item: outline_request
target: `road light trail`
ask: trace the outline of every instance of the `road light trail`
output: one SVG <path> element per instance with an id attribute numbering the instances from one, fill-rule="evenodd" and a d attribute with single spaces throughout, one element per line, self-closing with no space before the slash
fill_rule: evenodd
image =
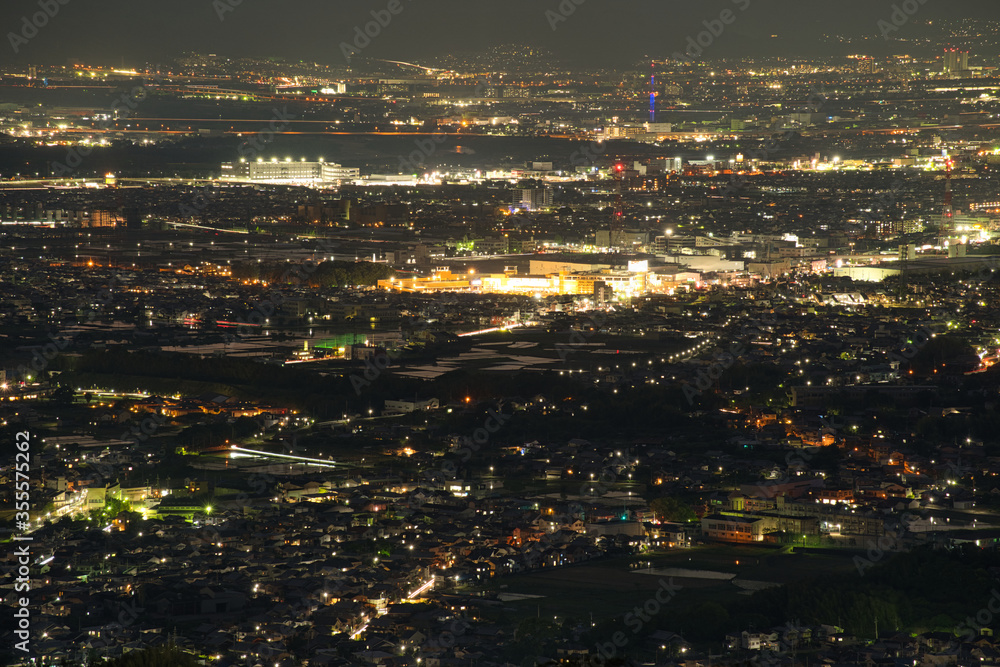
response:
<path id="1" fill-rule="evenodd" d="M 243 448 L 233 444 L 230 448 L 232 452 L 236 452 L 265 457 L 270 457 L 303 462 L 321 466 L 332 467 L 344 467 L 348 464 L 338 464 L 334 462 L 315 459 L 284 454 L 275 453 L 259 450 L 255 450 Z"/>

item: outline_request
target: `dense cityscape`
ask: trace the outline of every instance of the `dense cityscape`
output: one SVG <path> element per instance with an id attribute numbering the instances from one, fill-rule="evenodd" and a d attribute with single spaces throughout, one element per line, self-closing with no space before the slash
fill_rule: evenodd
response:
<path id="1" fill-rule="evenodd" d="M 690 3 L 675 17 L 680 36 L 645 43 L 646 25 L 609 57 L 581 57 L 577 28 L 630 37 L 605 0 L 510 4 L 524 36 L 480 4 L 440 14 L 441 31 L 468 24 L 467 34 L 402 36 L 416 6 L 393 0 L 341 17 L 318 58 L 284 33 L 258 46 L 221 39 L 161 53 L 148 23 L 150 46 L 113 59 L 60 21 L 101 29 L 131 19 L 46 0 L 11 7 L 0 84 L 0 435 L 9 454 L 0 465 L 0 586 L 9 623 L 0 646 L 3 664 L 23 666 L 540 666 L 545 665 L 962 667 L 1000 665 L 1000 310 L 1000 21 L 978 0 L 879 2 L 870 21 L 800 16 L 762 21 L 757 0 Z M 199 18 L 230 26 L 255 10 L 237 0 L 214 0 Z M 283 17 L 271 13 L 253 25 L 278 29 Z"/>

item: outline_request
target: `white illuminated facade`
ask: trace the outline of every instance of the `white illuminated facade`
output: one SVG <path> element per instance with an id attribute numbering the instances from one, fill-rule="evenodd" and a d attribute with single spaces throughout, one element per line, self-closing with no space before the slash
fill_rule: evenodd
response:
<path id="1" fill-rule="evenodd" d="M 254 161 L 241 160 L 237 163 L 222 163 L 222 180 L 282 185 L 295 185 L 313 187 L 334 187 L 345 181 L 353 181 L 360 178 L 360 170 L 356 168 L 347 168 L 339 164 L 322 161 L 312 162 L 273 159 L 269 161 L 260 160 Z"/>

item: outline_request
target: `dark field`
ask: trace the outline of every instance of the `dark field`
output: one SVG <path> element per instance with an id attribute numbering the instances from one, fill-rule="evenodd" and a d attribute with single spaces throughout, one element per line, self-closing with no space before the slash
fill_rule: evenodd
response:
<path id="1" fill-rule="evenodd" d="M 700 569 L 737 574 L 737 579 L 778 583 L 786 583 L 854 571 L 853 551 L 837 555 L 810 553 L 801 549 L 713 545 L 672 551 L 653 555 L 604 561 L 497 579 L 501 592 L 545 596 L 537 598 L 509 602 L 508 605 L 527 614 L 534 612 L 551 617 L 577 615 L 584 609 L 593 611 L 595 621 L 620 616 L 647 599 L 660 585 L 661 577 L 654 572 L 658 568 Z M 727 580 L 673 577 L 673 584 L 684 587 L 678 594 L 677 603 L 732 600 L 744 590 Z M 646 562 L 652 564 L 653 574 L 643 574 Z M 632 563 L 642 563 L 642 570 L 630 569 Z"/>

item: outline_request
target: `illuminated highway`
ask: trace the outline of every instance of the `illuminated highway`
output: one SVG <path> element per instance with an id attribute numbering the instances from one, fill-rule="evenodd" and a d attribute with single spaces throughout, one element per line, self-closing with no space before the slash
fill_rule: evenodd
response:
<path id="1" fill-rule="evenodd" d="M 338 464 L 332 461 L 316 459 L 285 454 L 274 453 L 260 450 L 256 450 L 244 448 L 237 445 L 231 445 L 230 449 L 237 457 L 244 456 L 252 457 L 275 458 L 297 461 L 313 465 L 333 468 L 344 467 L 348 467 L 348 464 Z M 234 458 L 232 453 L 229 458 Z"/>

